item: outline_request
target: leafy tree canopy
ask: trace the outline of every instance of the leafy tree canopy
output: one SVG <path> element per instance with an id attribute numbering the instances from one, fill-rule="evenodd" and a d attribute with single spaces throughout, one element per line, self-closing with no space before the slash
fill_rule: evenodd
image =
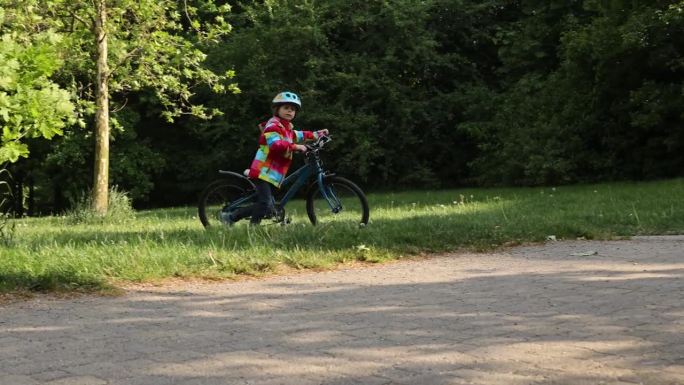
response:
<path id="1" fill-rule="evenodd" d="M 29 151 L 24 139 L 39 137 L 49 138 L 62 134 L 65 127 L 75 122 L 75 107 L 70 93 L 52 80 L 52 75 L 62 67 L 63 61 L 60 52 L 62 38 L 51 29 L 29 36 L 22 36 L 15 32 L 8 32 L 0 34 L 0 125 L 2 125 L 2 139 L 0 145 L 0 164 L 7 162 L 16 162 L 19 158 L 28 156 Z M 4 18 L 4 10 L 0 7 L 0 25 Z"/>

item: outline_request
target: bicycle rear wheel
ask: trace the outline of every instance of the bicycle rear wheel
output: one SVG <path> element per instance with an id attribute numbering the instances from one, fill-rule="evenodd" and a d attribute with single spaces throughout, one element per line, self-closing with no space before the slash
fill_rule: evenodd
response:
<path id="1" fill-rule="evenodd" d="M 325 224 L 342 223 L 365 226 L 369 220 L 369 208 L 366 196 L 360 188 L 352 182 L 344 178 L 335 176 L 324 177 L 323 184 L 323 192 L 317 184 L 313 185 L 308 194 L 306 207 L 308 216 L 312 224 L 316 225 Z"/>
<path id="2" fill-rule="evenodd" d="M 253 192 L 242 186 L 234 181 L 224 179 L 215 181 L 210 184 L 201 192 L 198 207 L 198 212 L 200 220 L 205 228 L 227 223 L 221 217 L 221 213 L 229 209 L 231 213 L 238 208 L 251 205 L 253 199 L 247 199 Z"/>

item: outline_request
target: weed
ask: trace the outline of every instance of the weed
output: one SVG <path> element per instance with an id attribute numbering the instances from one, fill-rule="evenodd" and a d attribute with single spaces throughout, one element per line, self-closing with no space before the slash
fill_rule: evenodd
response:
<path id="1" fill-rule="evenodd" d="M 9 183 L 3 178 L 11 179 L 9 172 L 4 168 L 0 170 L 0 243 L 6 247 L 12 244 L 15 232 L 16 226 L 15 222 L 11 221 L 13 217 L 12 212 L 12 204 L 11 200 L 12 196 L 12 192 Z"/>
<path id="2" fill-rule="evenodd" d="M 92 208 L 93 204 L 91 192 L 87 192 L 81 195 L 71 210 L 65 214 L 71 224 L 125 224 L 135 220 L 135 211 L 132 206 L 132 202 L 126 193 L 115 186 L 110 188 L 108 210 L 106 215 L 101 215 L 95 212 Z"/>

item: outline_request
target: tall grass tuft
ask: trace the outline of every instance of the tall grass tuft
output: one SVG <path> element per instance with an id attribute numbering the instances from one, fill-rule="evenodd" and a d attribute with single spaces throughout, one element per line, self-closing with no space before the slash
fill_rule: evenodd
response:
<path id="1" fill-rule="evenodd" d="M 92 208 L 93 201 L 91 192 L 84 193 L 77 201 L 72 209 L 65 214 L 70 224 L 124 224 L 129 223 L 135 220 L 135 211 L 132 206 L 132 202 L 126 192 L 119 190 L 117 186 L 112 186 L 109 191 L 109 201 L 107 214 L 103 216 L 95 212 Z"/>
<path id="2" fill-rule="evenodd" d="M 10 179 L 9 172 L 4 168 L 0 170 L 0 244 L 1 244 L 7 247 L 12 243 L 15 231 L 15 223 L 11 221 L 12 216 L 11 211 L 11 201 L 12 193 L 8 182 L 4 178 Z"/>

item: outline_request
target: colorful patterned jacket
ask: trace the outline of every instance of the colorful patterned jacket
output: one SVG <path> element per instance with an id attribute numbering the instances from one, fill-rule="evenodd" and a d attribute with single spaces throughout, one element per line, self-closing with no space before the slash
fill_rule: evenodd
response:
<path id="1" fill-rule="evenodd" d="M 278 187 L 280 187 L 291 164 L 295 145 L 306 140 L 315 140 L 320 136 L 319 132 L 305 131 L 295 131 L 292 124 L 288 121 L 274 116 L 265 123 L 263 131 L 259 139 L 259 147 L 248 171 L 248 177 L 254 179 L 262 179 Z"/>

